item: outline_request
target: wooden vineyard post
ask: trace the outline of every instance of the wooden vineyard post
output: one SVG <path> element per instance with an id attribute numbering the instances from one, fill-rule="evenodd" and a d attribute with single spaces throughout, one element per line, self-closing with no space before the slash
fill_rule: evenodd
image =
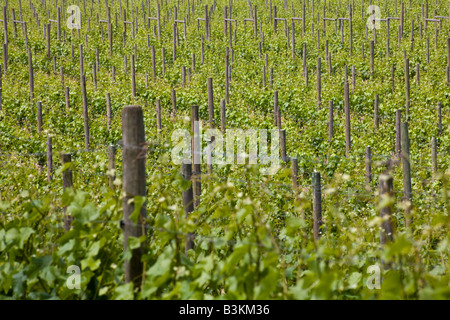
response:
<path id="1" fill-rule="evenodd" d="M 139 238 L 145 234 L 144 227 L 144 220 L 146 217 L 146 212 L 145 203 L 141 205 L 140 212 L 136 222 L 133 222 L 130 217 L 135 209 L 136 201 L 135 197 L 146 197 L 145 146 L 145 133 L 142 107 L 135 105 L 124 106 L 122 113 L 123 155 L 123 191 L 125 195 L 123 202 L 123 219 L 124 241 L 124 250 L 127 250 L 129 237 L 134 237 Z M 141 257 L 143 253 L 142 243 L 141 246 L 132 250 L 130 259 L 125 260 L 125 282 L 128 283 L 132 282 L 135 288 L 140 288 L 143 271 L 143 265 L 141 261 Z"/>
<path id="2" fill-rule="evenodd" d="M 161 132 L 162 127 L 161 124 L 161 103 L 159 98 L 157 99 L 156 100 L 156 112 L 157 128 L 158 136 Z"/>
<path id="3" fill-rule="evenodd" d="M 421 64 L 417 63 L 416 68 L 417 85 L 420 86 L 420 65 Z"/>
<path id="4" fill-rule="evenodd" d="M 60 66 L 60 72 L 61 86 L 64 91 L 65 86 L 64 75 L 64 70 L 63 66 Z"/>
<path id="5" fill-rule="evenodd" d="M 9 43 L 8 36 L 8 27 L 7 29 L 8 13 L 7 6 L 3 6 L 3 15 L 4 37 L 4 44 L 8 45 L 7 44 Z"/>
<path id="6" fill-rule="evenodd" d="M 443 132 L 442 121 L 441 103 L 442 102 L 438 102 L 437 107 L 437 119 L 438 135 L 441 136 Z"/>
<path id="7" fill-rule="evenodd" d="M 47 150 L 47 179 L 48 181 L 52 181 L 53 162 L 52 140 L 52 137 L 48 136 L 47 135 L 47 140 L 46 144 Z"/>
<path id="8" fill-rule="evenodd" d="M 8 65 L 8 46 L 5 42 L 3 45 L 3 60 L 4 74 L 7 75 Z"/>
<path id="9" fill-rule="evenodd" d="M 197 208 L 200 203 L 201 187 L 201 159 L 202 155 L 200 135 L 199 109 L 198 105 L 192 105 L 191 108 L 191 130 L 193 134 L 192 143 L 193 174 L 192 174 L 194 201 L 194 208 Z"/>
<path id="10" fill-rule="evenodd" d="M 182 66 L 182 84 L 184 88 L 186 85 L 186 67 L 184 66 Z"/>
<path id="11" fill-rule="evenodd" d="M 69 153 L 62 153 L 61 156 L 62 166 L 65 167 L 67 163 L 68 168 L 65 169 L 62 173 L 63 191 L 67 188 L 71 188 L 73 185 L 73 180 L 71 162 L 71 154 Z M 66 232 L 70 230 L 70 229 L 72 218 L 70 215 L 66 214 L 66 207 L 65 209 L 64 228 Z"/>
<path id="12" fill-rule="evenodd" d="M 409 63 L 409 58 L 406 58 L 405 61 L 405 94 L 406 114 L 406 118 L 407 120 L 409 115 L 410 101 L 410 82 Z"/>
<path id="13" fill-rule="evenodd" d="M 213 83 L 213 79 L 210 77 L 208 77 L 207 82 L 207 86 L 208 104 L 209 122 L 210 126 L 213 126 L 214 122 L 214 108 Z"/>
<path id="14" fill-rule="evenodd" d="M 286 152 L 286 133 L 284 129 L 279 129 L 280 140 L 281 158 L 285 163 L 288 162 L 288 158 Z"/>
<path id="15" fill-rule="evenodd" d="M 380 203 L 388 203 L 383 206 L 380 210 L 379 216 L 384 220 L 381 225 L 380 240 L 381 245 L 384 245 L 389 242 L 393 241 L 393 236 L 394 232 L 392 223 L 391 219 L 392 209 L 392 204 L 386 201 L 386 198 L 393 198 L 393 178 L 389 175 L 385 174 L 381 174 L 379 178 L 380 199 Z"/>
<path id="16" fill-rule="evenodd" d="M 40 134 L 42 131 L 43 122 L 42 117 L 42 105 L 41 101 L 38 101 L 37 104 L 37 121 L 38 133 Z"/>
<path id="17" fill-rule="evenodd" d="M 112 172 L 112 171 L 116 169 L 116 147 L 113 145 L 109 145 L 108 148 L 108 170 Z M 115 173 L 111 173 L 108 177 L 109 188 L 113 190 L 114 188 Z"/>
<path id="18" fill-rule="evenodd" d="M 318 241 L 322 234 L 322 229 L 321 231 L 322 223 L 322 209 L 321 186 L 321 180 L 319 172 L 314 171 L 312 175 L 313 189 L 313 226 L 314 244 Z"/>
<path id="19" fill-rule="evenodd" d="M 183 190 L 182 195 L 184 211 L 187 216 L 194 211 L 193 193 L 193 189 L 192 184 L 187 190 Z M 182 174 L 183 178 L 187 181 L 191 181 L 192 175 L 192 164 L 182 162 Z M 193 249 L 194 245 L 194 238 L 193 234 L 188 234 L 185 240 L 185 254 L 188 250 Z"/>
<path id="20" fill-rule="evenodd" d="M 69 93 L 69 87 L 66 86 L 65 89 L 65 101 L 66 111 L 68 114 L 70 106 Z"/>
<path id="21" fill-rule="evenodd" d="M 225 132 L 226 126 L 226 104 L 225 99 L 221 99 L 220 109 L 221 119 L 221 131 L 224 132 Z"/>
<path id="22" fill-rule="evenodd" d="M 306 27 L 306 15 L 305 0 L 303 0 L 302 5 L 302 37 L 306 36 L 305 35 Z"/>
<path id="23" fill-rule="evenodd" d="M 82 94 L 83 108 L 84 127 L 85 137 L 85 146 L 88 151 L 90 148 L 89 124 L 88 108 L 87 103 L 87 99 L 86 86 L 85 77 L 86 76 L 82 75 L 81 80 L 82 80 L 81 85 Z"/>
<path id="24" fill-rule="evenodd" d="M 152 78 L 154 82 L 156 79 L 156 68 L 155 51 L 155 46 L 152 46 L 151 48 L 152 58 L 151 56 L 152 62 Z"/>
<path id="25" fill-rule="evenodd" d="M 294 192 L 297 192 L 298 186 L 298 159 L 296 158 L 292 158 L 289 160 L 291 160 L 292 178 L 292 185 Z"/>
<path id="26" fill-rule="evenodd" d="M 408 122 L 402 122 L 401 125 L 401 148 L 402 160 L 403 180 L 404 196 L 404 200 L 409 202 L 406 207 L 405 211 L 406 227 L 410 226 L 412 222 L 412 217 L 410 217 L 410 213 L 412 205 L 412 197 L 411 174 L 410 156 L 409 143 L 408 126 Z"/>

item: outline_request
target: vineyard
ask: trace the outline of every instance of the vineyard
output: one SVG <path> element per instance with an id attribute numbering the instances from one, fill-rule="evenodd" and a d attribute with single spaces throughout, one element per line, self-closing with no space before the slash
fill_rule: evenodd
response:
<path id="1" fill-rule="evenodd" d="M 293 299 L 450 299 L 450 2 L 443 0 L 58 0 L 4 0 L 0 15 L 2 46 L 0 73 L 0 299 L 197 299 L 274 300 Z"/>

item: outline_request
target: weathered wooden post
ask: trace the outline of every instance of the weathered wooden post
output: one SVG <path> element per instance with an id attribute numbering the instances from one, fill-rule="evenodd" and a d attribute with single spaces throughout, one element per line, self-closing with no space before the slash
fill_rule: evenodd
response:
<path id="1" fill-rule="evenodd" d="M 292 178 L 292 185 L 294 192 L 296 192 L 298 187 L 298 160 L 296 157 L 289 159 L 291 160 Z"/>
<path id="2" fill-rule="evenodd" d="M 40 134 L 42 131 L 43 120 L 42 119 L 42 105 L 41 101 L 38 101 L 37 104 L 37 121 L 38 133 Z"/>
<path id="3" fill-rule="evenodd" d="M 194 211 L 193 188 L 192 183 L 187 190 L 183 190 L 182 193 L 184 211 L 187 217 L 190 213 Z M 186 181 L 191 181 L 192 175 L 192 164 L 183 162 L 182 165 L 182 173 L 183 179 L 188 180 Z M 193 234 L 187 234 L 185 241 L 185 254 L 188 250 L 193 249 L 194 245 L 194 238 Z"/>
<path id="4" fill-rule="evenodd" d="M 288 162 L 288 159 L 286 151 L 286 133 L 284 129 L 279 129 L 280 140 L 281 158 L 283 162 Z"/>
<path id="5" fill-rule="evenodd" d="M 202 155 L 200 135 L 199 109 L 198 105 L 191 105 L 191 130 L 193 134 L 192 143 L 193 175 L 192 179 L 193 183 L 194 205 L 194 208 L 197 208 L 200 203 L 201 187 L 201 169 Z"/>
<path id="6" fill-rule="evenodd" d="M 152 57 L 151 55 L 152 63 L 152 78 L 154 82 L 156 79 L 156 68 L 155 51 L 155 46 L 153 46 L 151 47 L 151 51 Z"/>
<path id="7" fill-rule="evenodd" d="M 65 100 L 66 112 L 69 112 L 70 104 L 70 102 L 69 97 L 70 99 L 69 92 L 69 87 L 65 87 Z"/>
<path id="8" fill-rule="evenodd" d="M 134 211 L 136 206 L 135 197 L 146 197 L 145 150 L 145 133 L 142 107 L 135 105 L 124 106 L 122 113 L 123 169 L 123 191 L 125 195 L 123 202 L 123 219 L 124 241 L 124 250 L 128 251 L 128 239 L 131 237 L 140 238 L 144 233 L 146 213 L 145 203 L 140 205 L 140 212 L 136 222 L 132 221 L 130 217 Z M 133 282 L 134 288 L 140 288 L 143 271 L 143 264 L 141 261 L 143 250 L 142 245 L 137 248 L 131 250 L 131 258 L 125 260 L 125 283 Z"/>
<path id="9" fill-rule="evenodd" d="M 225 99 L 221 99 L 220 109 L 221 113 L 221 128 L 222 132 L 225 132 L 226 124 L 226 110 L 225 103 L 226 105 Z"/>
<path id="10" fill-rule="evenodd" d="M 207 88 L 208 102 L 208 106 L 209 120 L 210 126 L 213 126 L 214 122 L 214 105 L 213 86 L 213 79 L 210 77 L 208 77 L 207 82 Z"/>
<path id="11" fill-rule="evenodd" d="M 406 119 L 408 119 L 410 104 L 410 82 L 409 63 L 409 58 L 406 58 L 405 61 L 405 95 L 406 113 Z"/>
<path id="12" fill-rule="evenodd" d="M 437 119 L 438 135 L 441 136 L 443 132 L 442 121 L 441 103 L 442 102 L 438 102 L 437 107 Z"/>
<path id="13" fill-rule="evenodd" d="M 157 99 L 156 100 L 156 112 L 157 124 L 157 128 L 158 136 L 160 133 L 162 128 L 161 123 L 161 103 L 159 98 Z"/>
<path id="14" fill-rule="evenodd" d="M 403 180 L 404 196 L 404 200 L 410 202 L 406 206 L 405 213 L 406 225 L 407 227 L 412 223 L 412 218 L 410 215 L 412 204 L 412 197 L 411 174 L 410 154 L 409 145 L 408 122 L 402 122 L 401 125 L 401 148 L 402 160 Z"/>
<path id="15" fill-rule="evenodd" d="M 380 211 L 379 215 L 383 220 L 381 224 L 380 239 L 381 246 L 389 242 L 393 241 L 393 236 L 394 232 L 392 223 L 391 218 L 392 209 L 392 205 L 388 199 L 393 199 L 393 178 L 389 175 L 385 174 L 381 174 L 379 178 L 380 198 L 380 203 L 384 204 Z"/>
<path id="16" fill-rule="evenodd" d="M 313 189 L 313 228 L 314 242 L 316 243 L 322 235 L 322 229 L 321 231 L 322 223 L 322 212 L 321 183 L 320 172 L 313 171 L 312 175 Z"/>

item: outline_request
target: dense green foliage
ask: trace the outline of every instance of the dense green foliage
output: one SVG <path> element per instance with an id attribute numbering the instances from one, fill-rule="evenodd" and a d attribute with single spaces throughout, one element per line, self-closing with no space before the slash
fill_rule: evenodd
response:
<path id="1" fill-rule="evenodd" d="M 283 128 L 287 131 L 287 155 L 298 157 L 300 190 L 292 191 L 290 164 L 271 176 L 262 176 L 255 165 L 214 166 L 213 174 L 202 177 L 201 205 L 187 218 L 184 214 L 181 194 L 191 184 L 180 177 L 180 166 L 171 163 L 171 134 L 176 128 L 190 128 L 190 105 L 200 106 L 200 119 L 208 119 L 206 84 L 208 76 L 214 79 L 215 119 L 220 119 L 219 101 L 225 97 L 224 59 L 229 40 L 223 31 L 223 8 L 229 1 L 218 0 L 211 21 L 211 41 L 205 40 L 203 65 L 201 61 L 201 38 L 204 33 L 203 20 L 198 31 L 196 17 L 204 17 L 204 5 L 214 2 L 204 0 L 191 14 L 185 41 L 180 25 L 176 61 L 172 61 L 172 22 L 163 25 L 161 42 L 143 20 L 141 2 L 136 3 L 138 24 L 134 40 L 128 23 L 126 41 L 122 47 L 122 26 L 118 0 L 111 11 L 114 34 L 113 53 L 110 57 L 105 24 L 97 24 L 98 3 L 86 2 L 80 36 L 62 24 L 66 39 L 58 42 L 54 22 L 51 31 L 51 55 L 56 57 L 57 68 L 64 66 L 65 85 L 70 87 L 70 109 L 66 112 L 64 92 L 59 74 L 53 72 L 52 60 L 47 58 L 43 27 L 49 17 L 40 1 L 32 0 L 41 22 L 39 27 L 27 0 L 22 2 L 23 18 L 27 23 L 28 43 L 34 59 L 35 99 L 30 101 L 27 50 L 22 25 L 17 23 L 17 36 L 9 16 L 8 71 L 2 75 L 2 102 L 0 116 L 0 295 L 1 299 L 434 299 L 450 299 L 449 243 L 450 239 L 449 102 L 450 88 L 446 83 L 446 40 L 450 30 L 446 19 L 434 44 L 435 26 L 431 21 L 421 37 L 422 0 L 406 1 L 405 37 L 397 44 L 398 20 L 391 20 L 390 56 L 386 57 L 386 24 L 378 31 L 375 52 L 375 76 L 371 80 L 369 48 L 372 32 L 366 38 L 367 1 L 356 0 L 353 24 L 353 54 L 349 50 L 348 26 L 346 21 L 343 44 L 330 21 L 325 35 L 316 20 L 324 5 L 308 6 L 305 36 L 297 22 L 295 60 L 280 21 L 275 35 L 266 2 L 253 0 L 264 35 L 261 58 L 250 22 L 244 30 L 243 19 L 250 16 L 247 2 L 234 0 L 232 17 L 238 20 L 233 49 L 230 101 L 226 105 L 227 128 L 273 129 L 273 92 L 278 89 Z M 121 107 L 132 103 L 143 106 L 148 149 L 147 160 L 147 237 L 130 239 L 130 249 L 144 243 L 144 277 L 141 290 L 134 291 L 124 278 L 124 261 L 131 253 L 123 251 L 121 175 L 121 149 L 117 154 L 116 189 L 108 188 L 107 144 L 121 145 Z M 387 170 L 385 160 L 394 156 L 395 134 L 395 109 L 400 109 L 405 120 L 404 49 L 411 62 L 411 104 L 409 118 L 413 196 L 413 225 L 405 227 L 401 164 L 392 167 L 395 197 L 380 202 L 378 191 L 378 176 Z M 350 157 L 345 157 L 344 120 L 344 67 L 356 66 L 356 86 L 350 97 L 352 143 Z M 313 242 L 311 173 L 316 170 L 322 173 L 322 195 L 323 235 L 317 243 Z M 79 55 L 79 44 L 83 44 L 92 150 L 84 150 L 84 137 Z M 386 205 L 393 207 L 394 242 L 381 246 L 379 208 Z M 60 152 L 72 152 L 74 189 L 62 189 Z M 53 136 L 55 170 L 52 181 L 47 181 L 45 152 L 47 135 Z M 374 160 L 372 184 L 366 189 L 364 147 L 371 146 Z M 72 265 L 81 267 L 81 289 L 67 288 L 67 268 Z M 322 105 L 317 108 L 315 80 L 317 56 L 322 56 Z M 366 285 L 371 264 L 381 267 L 381 289 L 369 289 Z M 438 173 L 431 172 L 430 137 L 438 138 Z M 131 97 L 130 58 L 136 51 L 137 98 Z M 328 103 L 334 101 L 335 132 L 332 141 L 328 142 Z M 274 69 L 273 87 L 261 85 L 266 53 L 269 67 Z M 372 104 L 376 93 L 380 96 L 380 127 L 374 131 Z M 155 99 L 162 99 L 162 133 L 156 131 Z M 43 132 L 38 134 L 36 120 L 36 101 L 43 101 Z M 340 8 L 335 0 L 327 17 L 348 16 L 344 0 Z M 197 59 L 186 86 L 182 86 L 181 66 L 192 67 L 192 53 Z M 194 250 L 184 253 L 184 238 L 189 231 L 196 234 Z M 278 17 L 291 18 L 291 2 L 286 10 L 283 1 L 271 1 L 277 5 Z M 109 131 L 106 124 L 106 96 L 110 92 L 113 120 Z M 303 43 L 307 43 L 308 87 L 302 74 Z M 64 233 L 64 207 L 74 218 L 71 231 Z M 92 67 L 99 49 L 99 70 L 96 90 L 92 78 Z M 438 136 L 436 104 L 441 101 L 443 133 Z M 150 45 L 155 46 L 157 79 L 153 81 Z M 324 57 L 326 39 L 332 58 L 332 74 Z M 177 114 L 172 115 L 171 88 L 177 92 Z M 168 0 L 160 15 L 165 17 L 178 2 Z M 187 1 L 180 1 L 179 19 L 188 13 Z M 439 15 L 449 15 L 444 0 L 435 9 Z M 395 65 L 395 92 L 391 92 L 391 65 Z M 52 18 L 57 16 L 54 1 L 46 2 Z M 426 38 L 430 38 L 430 63 L 426 61 Z M 394 1 L 388 1 L 389 16 L 396 14 Z M 18 19 L 19 3 L 11 0 L 8 9 L 14 8 Z M 381 7 L 382 18 L 387 17 L 383 1 L 373 1 Z M 298 17 L 301 12 L 301 1 L 292 3 Z M 420 63 L 420 86 L 415 76 L 416 64 Z M 165 48 L 165 72 L 163 76 L 161 48 Z M 411 41 L 411 20 L 415 18 L 413 47 Z M 101 1 L 100 20 L 105 18 L 105 4 Z M 127 14 L 129 21 L 135 17 L 130 4 Z M 317 29 L 320 33 L 320 48 L 317 48 Z M 129 68 L 124 71 L 124 54 Z M 115 82 L 110 72 L 115 65 Z M 145 73 L 150 74 L 147 89 Z"/>

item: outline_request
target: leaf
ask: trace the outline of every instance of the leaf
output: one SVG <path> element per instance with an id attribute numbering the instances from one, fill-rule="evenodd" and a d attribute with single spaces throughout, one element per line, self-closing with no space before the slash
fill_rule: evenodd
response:
<path id="1" fill-rule="evenodd" d="M 22 270 L 14 275 L 13 274 L 13 279 L 12 283 L 14 295 L 18 297 L 22 297 L 25 291 L 25 285 L 27 278 L 25 274 L 24 275 L 24 270 Z"/>
<path id="2" fill-rule="evenodd" d="M 95 259 L 91 256 L 88 256 L 88 258 L 81 260 L 81 268 L 84 270 L 88 268 L 92 271 L 93 271 L 97 270 L 100 266 L 101 264 L 101 260 L 99 259 Z"/>
<path id="3" fill-rule="evenodd" d="M 362 274 L 358 272 L 353 272 L 348 279 L 349 288 L 352 289 L 356 289 L 360 287 L 361 283 Z"/>
<path id="4" fill-rule="evenodd" d="M 139 238 L 130 236 L 127 241 L 128 241 L 127 244 L 129 249 L 132 250 L 136 249 L 140 247 L 140 243 Z"/>
<path id="5" fill-rule="evenodd" d="M 117 287 L 116 287 L 115 291 L 115 295 L 114 299 L 119 300 L 130 300 L 134 299 L 133 288 L 133 284 L 131 281 L 130 283 L 124 284 Z"/>
<path id="6" fill-rule="evenodd" d="M 138 218 L 140 214 L 141 210 L 146 198 L 142 196 L 135 196 L 132 200 L 134 204 L 134 210 L 132 214 L 131 214 L 129 218 L 136 224 L 138 222 Z"/>

